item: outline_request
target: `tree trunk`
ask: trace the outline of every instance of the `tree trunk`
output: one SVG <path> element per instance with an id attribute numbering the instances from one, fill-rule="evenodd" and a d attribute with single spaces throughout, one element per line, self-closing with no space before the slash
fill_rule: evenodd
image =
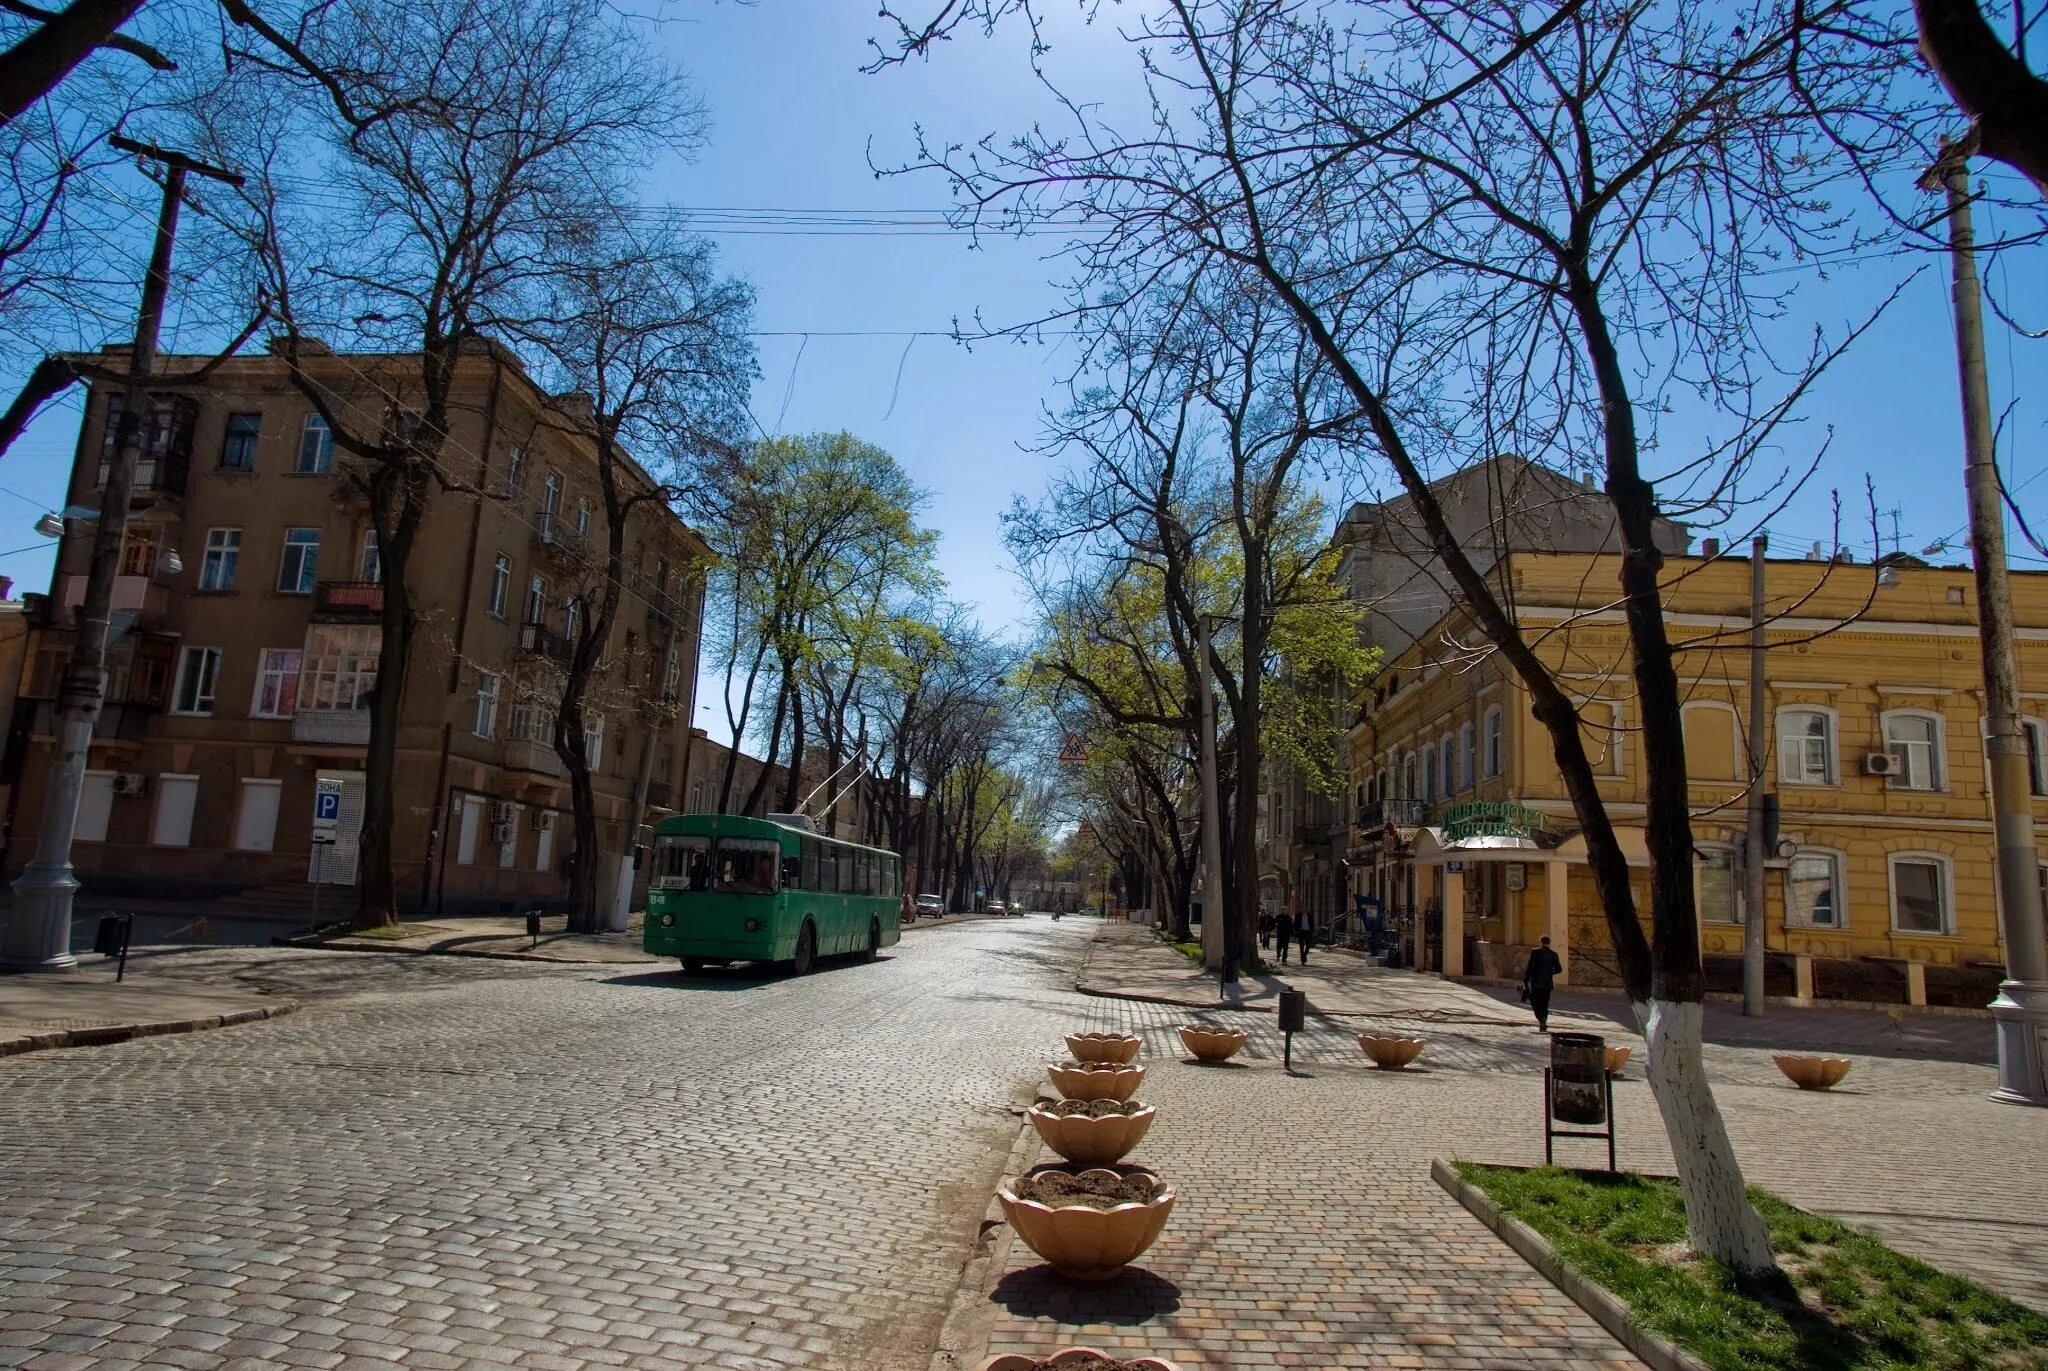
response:
<path id="1" fill-rule="evenodd" d="M 43 22 L 0 56 L 0 125 L 9 124 L 50 91 L 99 45 L 107 41 L 141 6 L 141 0 L 75 0 L 53 18 Z"/>
<path id="2" fill-rule="evenodd" d="M 377 473 L 371 483 L 372 516 L 379 529 L 379 569 L 382 588 L 378 662 L 370 709 L 371 718 L 364 762 L 364 812 L 357 840 L 359 853 L 357 924 L 368 928 L 396 923 L 395 874 L 392 840 L 395 818 L 396 747 L 416 621 L 406 582 L 406 570 L 423 509 L 427 475 L 422 465 L 392 465 Z M 435 796 L 436 805 L 446 804 L 446 796 Z"/>
<path id="3" fill-rule="evenodd" d="M 1747 1273 L 1766 1272 L 1774 1268 L 1767 1227 L 1747 1196 L 1744 1179 L 1702 1061 L 1702 1004 L 1653 999 L 1632 1006 L 1647 1042 L 1646 1074 L 1672 1149 L 1693 1247 Z"/>

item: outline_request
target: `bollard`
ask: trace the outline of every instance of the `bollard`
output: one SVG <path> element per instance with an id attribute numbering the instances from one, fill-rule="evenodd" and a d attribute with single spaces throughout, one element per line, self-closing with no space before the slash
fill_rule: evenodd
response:
<path id="1" fill-rule="evenodd" d="M 117 958 L 117 983 L 125 978 L 125 965 L 132 932 L 133 914 L 102 916 L 96 929 L 93 951 L 98 954 Z"/>
<path id="2" fill-rule="evenodd" d="M 1291 1071 L 1291 1045 L 1293 1033 L 1305 1030 L 1306 1002 L 1305 992 L 1284 988 L 1279 994 L 1278 1013 L 1279 1027 L 1285 1036 L 1284 1069 Z"/>
<path id="3" fill-rule="evenodd" d="M 542 914 L 538 909 L 528 911 L 525 917 L 526 928 L 530 941 L 530 950 L 536 947 L 540 935 Z"/>

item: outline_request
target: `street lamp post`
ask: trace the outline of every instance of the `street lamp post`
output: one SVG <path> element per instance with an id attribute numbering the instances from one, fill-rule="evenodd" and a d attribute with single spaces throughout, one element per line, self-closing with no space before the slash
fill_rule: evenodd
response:
<path id="1" fill-rule="evenodd" d="M 114 136 L 113 145 L 163 164 L 165 171 L 162 200 L 143 290 L 112 462 L 93 539 L 92 558 L 76 622 L 72 652 L 59 689 L 56 755 L 51 769 L 35 854 L 13 886 L 13 909 L 0 944 L 0 969 L 15 971 L 64 971 L 77 965 L 70 949 L 74 898 L 79 885 L 69 859 L 94 729 L 104 701 L 108 637 L 114 584 L 127 531 L 130 500 L 142 450 L 149 437 L 149 382 L 153 373 L 180 206 L 188 171 L 239 185 L 240 178 L 179 154 Z"/>

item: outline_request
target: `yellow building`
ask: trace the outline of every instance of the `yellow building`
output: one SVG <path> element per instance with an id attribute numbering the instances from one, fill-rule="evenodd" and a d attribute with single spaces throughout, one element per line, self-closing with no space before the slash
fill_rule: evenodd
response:
<path id="1" fill-rule="evenodd" d="M 1895 557 L 1878 566 L 1810 561 L 1767 562 L 1766 783 L 1778 806 L 1778 840 L 1766 866 L 1764 913 L 1771 995 L 1984 1005 L 2001 969 L 1973 573 Z M 1378 911 L 1402 962 L 1457 975 L 1515 976 L 1539 935 L 1550 936 L 1573 984 L 1618 984 L 1610 943 L 1563 781 L 1517 677 L 1462 610 L 1454 609 L 1366 685 L 1349 739 L 1354 813 L 1349 854 L 1353 893 L 1369 915 Z M 1735 989 L 1742 939 L 1750 568 L 1747 559 L 1671 557 L 1665 571 L 1667 621 L 1678 654 L 1696 851 L 1696 886 L 1711 989 Z M 1515 552 L 1490 573 L 1541 654 L 1580 705 L 1602 793 L 1637 871 L 1638 910 L 1647 925 L 1640 726 L 1613 555 Z M 2048 686 L 2048 575 L 2014 574 L 2022 681 Z M 2034 795 L 2048 798 L 2048 724 L 2029 718 Z M 2048 718 L 2048 693 L 2028 693 L 2027 709 Z"/>

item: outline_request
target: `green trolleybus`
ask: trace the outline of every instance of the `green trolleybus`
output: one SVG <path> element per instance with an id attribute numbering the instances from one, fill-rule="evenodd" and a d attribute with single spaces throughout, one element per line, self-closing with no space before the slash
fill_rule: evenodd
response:
<path id="1" fill-rule="evenodd" d="M 799 975 L 809 973 L 819 956 L 856 952 L 871 961 L 881 947 L 899 942 L 900 859 L 891 852 L 817 834 L 804 820 L 778 816 L 769 820 L 721 814 L 687 814 L 661 819 L 656 828 L 643 941 L 649 954 L 678 958 L 686 972 L 742 960 L 780 962 Z"/>

